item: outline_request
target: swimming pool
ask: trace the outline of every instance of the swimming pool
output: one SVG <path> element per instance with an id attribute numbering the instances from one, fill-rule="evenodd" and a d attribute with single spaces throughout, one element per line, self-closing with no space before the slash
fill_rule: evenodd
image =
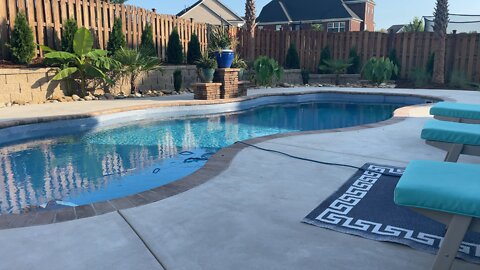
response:
<path id="1" fill-rule="evenodd" d="M 158 187 L 182 178 L 201 168 L 207 161 L 209 157 L 220 149 L 242 140 L 281 133 L 339 128 L 377 122 L 390 118 L 394 110 L 406 104 L 394 103 L 387 104 L 355 103 L 336 103 L 308 102 L 306 103 L 268 105 L 245 111 L 230 113 L 162 120 L 146 119 L 125 125 L 103 127 L 86 131 L 79 134 L 44 138 L 6 146 L 0 149 L 0 214 L 11 213 L 20 213 L 33 206 L 44 206 L 47 202 L 56 201 L 60 204 L 74 206 L 115 199 Z"/>

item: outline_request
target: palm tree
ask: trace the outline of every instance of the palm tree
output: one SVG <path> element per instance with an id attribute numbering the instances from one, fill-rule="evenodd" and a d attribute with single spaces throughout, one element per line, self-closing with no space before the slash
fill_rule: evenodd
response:
<path id="1" fill-rule="evenodd" d="M 161 70 L 162 67 L 161 62 L 157 57 L 152 57 L 150 52 L 142 50 L 138 50 L 121 48 L 120 50 L 115 53 L 114 58 L 116 60 L 122 64 L 119 76 L 129 81 L 130 85 L 131 94 L 135 94 L 137 92 L 136 81 L 139 76 L 144 73 L 150 71 L 157 70 Z"/>
<path id="2" fill-rule="evenodd" d="M 445 64 L 446 46 L 447 30 L 449 19 L 449 7 L 448 0 L 437 0 L 435 9 L 434 14 L 435 17 L 434 22 L 434 30 L 435 36 L 437 40 L 437 46 L 435 54 L 435 63 L 433 76 L 432 81 L 437 84 L 445 84 Z"/>
<path id="3" fill-rule="evenodd" d="M 249 59 L 252 60 L 255 58 L 254 51 L 254 40 L 255 36 L 256 20 L 256 13 L 255 0 L 247 0 L 246 3 L 245 7 L 246 13 L 245 12 L 246 29 L 249 34 L 248 38 L 249 42 Z"/>

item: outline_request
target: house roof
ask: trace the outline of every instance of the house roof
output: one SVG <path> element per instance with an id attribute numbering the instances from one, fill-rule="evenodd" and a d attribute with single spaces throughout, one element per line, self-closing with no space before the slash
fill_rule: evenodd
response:
<path id="1" fill-rule="evenodd" d="M 389 33 L 393 31 L 393 33 L 397 33 L 401 31 L 405 26 L 404 24 L 400 24 L 398 25 L 393 25 L 386 30 L 389 32 Z"/>
<path id="2" fill-rule="evenodd" d="M 257 19 L 257 23 L 261 24 L 263 23 L 286 22 L 313 21 L 317 21 L 333 19 L 353 19 L 362 20 L 341 0 L 273 0 L 264 7 Z"/>
<path id="3" fill-rule="evenodd" d="M 188 13 L 188 12 L 202 4 L 204 4 L 206 8 L 214 12 L 214 11 L 209 8 L 204 2 L 206 2 L 206 0 L 199 0 L 187 8 L 186 8 L 177 14 L 178 17 L 181 17 Z M 218 0 L 213 0 L 216 2 L 221 6 L 223 7 L 225 11 L 229 13 L 234 17 L 236 17 L 237 20 L 235 21 L 244 21 L 244 19 L 240 16 L 235 13 L 235 12 L 220 1 Z"/>

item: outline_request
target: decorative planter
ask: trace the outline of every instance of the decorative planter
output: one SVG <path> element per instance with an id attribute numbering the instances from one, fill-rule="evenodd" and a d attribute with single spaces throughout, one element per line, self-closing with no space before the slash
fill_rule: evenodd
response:
<path id="1" fill-rule="evenodd" d="M 212 83 L 214 78 L 215 70 L 216 69 L 200 69 L 199 76 L 200 74 L 200 78 L 203 83 Z"/>
<path id="2" fill-rule="evenodd" d="M 218 68 L 222 69 L 229 68 L 230 68 L 234 60 L 234 55 L 236 54 L 232 51 L 234 50 L 223 50 L 215 53 L 216 61 L 217 59 Z"/>

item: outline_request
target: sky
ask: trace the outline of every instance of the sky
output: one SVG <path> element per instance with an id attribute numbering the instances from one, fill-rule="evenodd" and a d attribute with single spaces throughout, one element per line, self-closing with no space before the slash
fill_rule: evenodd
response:
<path id="1" fill-rule="evenodd" d="M 394 24 L 401 24 L 408 23 L 415 16 L 421 17 L 434 14 L 433 12 L 436 0 L 376 0 L 376 13 L 375 17 L 376 25 L 376 29 L 387 28 Z M 156 8 L 158 13 L 167 14 L 176 14 L 185 8 L 196 2 L 196 0 L 129 0 L 127 4 L 135 5 L 149 9 Z M 450 13 L 471 14 L 480 15 L 480 3 L 476 2 L 479 0 L 450 0 Z M 236 12 L 240 16 L 244 16 L 244 0 L 219 0 Z M 258 14 L 262 7 L 267 4 L 271 0 L 256 0 Z"/>

